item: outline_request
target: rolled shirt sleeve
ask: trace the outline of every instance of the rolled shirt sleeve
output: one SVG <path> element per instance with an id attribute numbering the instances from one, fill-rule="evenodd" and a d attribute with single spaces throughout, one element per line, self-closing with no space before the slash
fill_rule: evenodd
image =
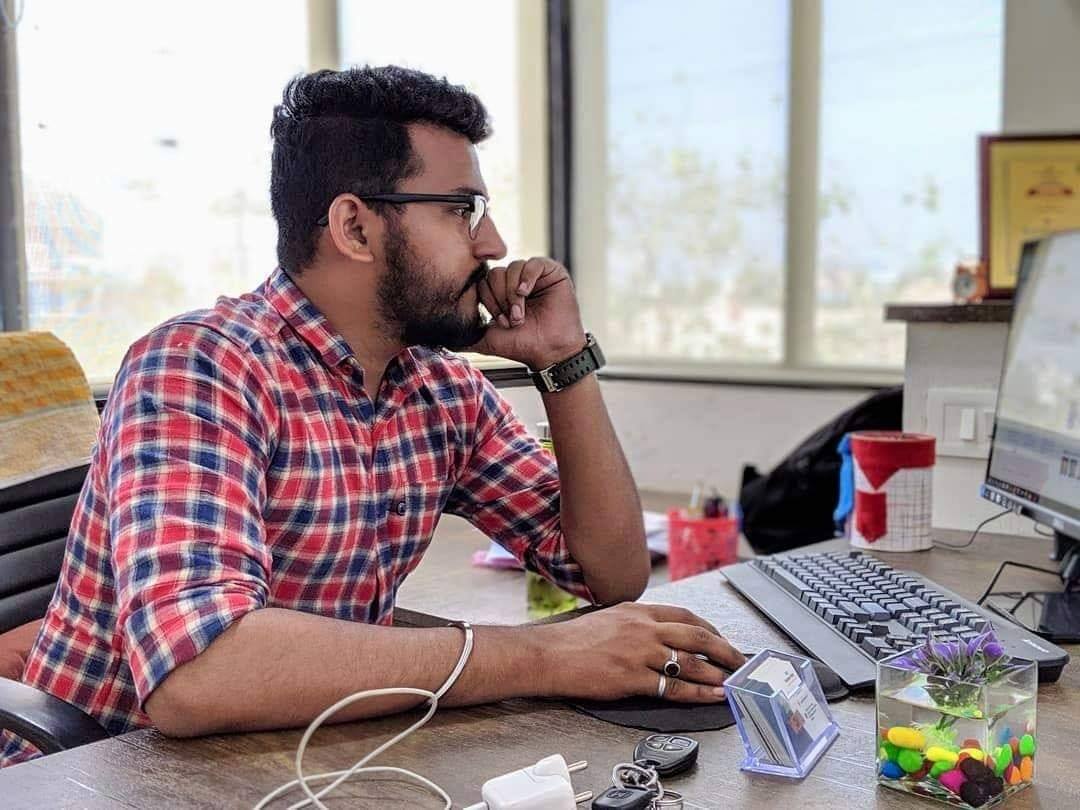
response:
<path id="1" fill-rule="evenodd" d="M 108 485 L 112 564 L 116 581 L 119 628 L 140 705 L 174 669 L 198 655 L 238 618 L 267 604 L 271 565 L 262 516 L 266 496 L 265 475 L 273 443 L 273 399 L 245 351 L 218 332 L 200 325 L 176 323 L 160 328 L 133 346 L 113 387 L 102 440 L 109 443 Z"/>
<path id="2" fill-rule="evenodd" d="M 569 592 L 593 602 L 595 598 L 586 584 L 582 570 L 567 547 L 561 525 L 560 481 L 555 460 L 530 434 L 488 379 L 477 371 L 478 409 L 470 453 L 447 502 L 446 511 L 463 517 L 515 556 L 527 569 L 538 573 Z"/>

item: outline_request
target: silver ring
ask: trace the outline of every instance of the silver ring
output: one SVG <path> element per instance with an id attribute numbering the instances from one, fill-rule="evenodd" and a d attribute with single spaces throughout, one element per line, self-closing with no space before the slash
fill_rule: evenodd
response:
<path id="1" fill-rule="evenodd" d="M 669 660 L 664 663 L 663 670 L 664 674 L 673 678 L 678 678 L 681 673 L 681 665 L 678 660 L 678 652 L 675 648 L 670 648 L 670 655 Z"/>
<path id="2" fill-rule="evenodd" d="M 667 677 L 661 673 L 659 676 L 659 681 L 657 691 L 657 697 L 663 699 L 667 688 Z"/>

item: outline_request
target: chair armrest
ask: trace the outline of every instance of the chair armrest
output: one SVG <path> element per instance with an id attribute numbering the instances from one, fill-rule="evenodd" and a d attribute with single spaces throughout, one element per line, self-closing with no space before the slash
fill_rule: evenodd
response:
<path id="1" fill-rule="evenodd" d="M 108 738 L 109 734 L 96 720 L 76 707 L 42 691 L 20 682 L 0 677 L 0 728 L 9 730 L 36 746 L 44 754 L 49 754 Z"/>

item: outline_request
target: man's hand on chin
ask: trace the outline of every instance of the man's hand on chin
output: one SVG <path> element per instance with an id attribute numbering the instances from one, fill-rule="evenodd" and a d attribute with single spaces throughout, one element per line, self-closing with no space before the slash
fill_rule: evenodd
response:
<path id="1" fill-rule="evenodd" d="M 484 337 L 469 350 L 503 357 L 523 363 L 535 371 L 570 357 L 585 346 L 586 338 L 572 282 L 567 270 L 560 263 L 548 258 L 512 261 L 507 267 L 492 267 L 485 279 L 478 284 L 480 300 L 493 317 Z"/>

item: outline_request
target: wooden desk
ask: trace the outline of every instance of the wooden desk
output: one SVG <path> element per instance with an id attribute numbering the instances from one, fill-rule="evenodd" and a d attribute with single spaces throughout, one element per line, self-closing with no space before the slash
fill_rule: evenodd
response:
<path id="1" fill-rule="evenodd" d="M 301 731 L 218 736 L 186 741 L 171 740 L 147 729 L 0 771 L 0 803 L 8 807 L 249 807 L 278 784 L 292 778 L 292 760 Z M 521 700 L 438 713 L 429 725 L 387 753 L 381 762 L 415 769 L 445 787 L 459 806 L 479 800 L 479 788 L 485 779 L 559 751 L 569 760 L 587 759 L 591 767 L 575 776 L 575 789 L 600 791 L 607 786 L 611 765 L 628 757 L 641 733 L 583 716 L 554 701 Z M 700 761 L 691 773 L 671 780 L 669 786 L 686 794 L 688 808 L 893 808 L 934 806 L 875 785 L 873 697 L 861 696 L 832 706 L 843 733 L 809 777 L 801 783 L 744 774 L 739 770 L 742 748 L 735 728 L 696 734 L 701 743 Z M 1074 658 L 1058 683 L 1040 689 L 1039 714 L 1040 761 L 1037 784 L 1009 801 L 1008 808 L 1067 808 L 1080 804 L 1080 771 L 1074 758 L 1080 715 L 1080 660 Z M 791 648 L 783 635 L 764 620 L 727 585 L 719 571 L 650 589 L 646 600 L 687 606 L 721 626 L 733 642 L 745 649 Z M 1049 543 L 985 536 L 967 550 L 884 556 L 893 566 L 920 571 L 967 597 L 977 596 L 1002 558 L 1038 562 L 1045 559 Z M 311 773 L 344 768 L 406 724 L 405 716 L 324 728 L 310 748 L 305 763 Z M 382 781 L 358 781 L 344 785 L 332 807 L 439 807 L 439 803 L 416 786 Z M 832 541 L 814 549 L 843 548 L 843 542 Z M 942 537 L 955 542 L 961 535 L 949 532 Z M 1024 576 L 1007 583 L 1022 588 Z"/>

